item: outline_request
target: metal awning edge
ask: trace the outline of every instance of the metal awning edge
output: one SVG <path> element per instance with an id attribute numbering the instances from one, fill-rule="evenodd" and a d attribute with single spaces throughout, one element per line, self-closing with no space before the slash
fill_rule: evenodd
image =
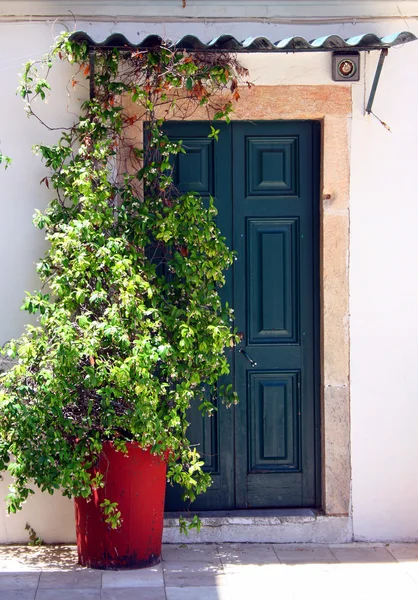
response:
<path id="1" fill-rule="evenodd" d="M 175 42 L 165 39 L 155 34 L 148 35 L 139 42 L 130 41 L 124 34 L 114 33 L 101 41 L 95 40 L 85 31 L 74 31 L 69 38 L 74 41 L 87 43 L 89 47 L 106 48 L 121 48 L 150 49 L 164 44 L 171 48 L 189 51 L 207 51 L 244 53 L 265 52 L 269 53 L 292 52 L 345 51 L 368 51 L 394 47 L 417 40 L 416 36 L 410 32 L 404 31 L 387 36 L 379 37 L 373 33 L 368 33 L 345 39 L 336 34 L 329 35 L 309 41 L 299 35 L 273 42 L 265 36 L 250 37 L 241 42 L 231 35 L 225 33 L 206 43 L 200 40 L 197 36 L 190 34 L 184 36 Z"/>

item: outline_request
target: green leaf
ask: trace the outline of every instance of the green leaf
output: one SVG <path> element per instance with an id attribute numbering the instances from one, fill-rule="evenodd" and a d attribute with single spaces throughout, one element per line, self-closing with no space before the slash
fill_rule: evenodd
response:
<path id="1" fill-rule="evenodd" d="M 212 126 L 210 126 L 211 131 L 208 135 L 209 138 L 213 138 L 217 141 L 218 141 L 218 137 L 220 132 L 220 129 L 216 129 Z"/>

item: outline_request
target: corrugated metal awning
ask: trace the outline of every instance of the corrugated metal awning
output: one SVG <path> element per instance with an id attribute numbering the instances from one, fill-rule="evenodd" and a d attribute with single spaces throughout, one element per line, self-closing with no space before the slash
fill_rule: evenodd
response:
<path id="1" fill-rule="evenodd" d="M 102 41 L 93 40 L 86 32 L 76 31 L 69 38 L 74 41 L 85 42 L 92 47 L 110 48 L 114 47 L 121 48 L 126 47 L 140 49 L 148 49 L 159 46 L 163 43 L 172 48 L 176 48 L 180 50 L 209 51 L 245 53 L 264 52 L 271 53 L 337 51 L 361 51 L 380 50 L 407 43 L 418 39 L 415 35 L 406 31 L 383 37 L 379 37 L 375 34 L 369 33 L 346 39 L 342 38 L 338 35 L 330 35 L 309 41 L 302 37 L 296 36 L 273 42 L 266 37 L 250 37 L 240 43 L 233 35 L 222 35 L 206 43 L 193 35 L 185 35 L 177 41 L 165 40 L 157 35 L 149 35 L 139 42 L 129 41 L 123 34 L 114 33 Z"/>

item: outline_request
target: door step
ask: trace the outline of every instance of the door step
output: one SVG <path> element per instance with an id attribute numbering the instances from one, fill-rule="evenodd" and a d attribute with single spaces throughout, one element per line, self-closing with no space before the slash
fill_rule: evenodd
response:
<path id="1" fill-rule="evenodd" d="M 165 513 L 163 542 L 174 544 L 240 542 L 265 543 L 344 543 L 351 542 L 353 537 L 351 516 L 329 516 L 310 509 L 274 509 L 270 510 L 248 510 L 178 513 Z M 179 517 L 190 518 L 196 514 L 200 517 L 202 525 L 200 532 L 193 530 L 186 536 L 179 531 Z"/>

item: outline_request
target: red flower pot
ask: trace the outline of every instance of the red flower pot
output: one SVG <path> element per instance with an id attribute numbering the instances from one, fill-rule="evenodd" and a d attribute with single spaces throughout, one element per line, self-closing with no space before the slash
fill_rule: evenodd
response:
<path id="1" fill-rule="evenodd" d="M 99 462 L 94 468 L 94 472 L 100 471 L 104 476 L 105 487 L 94 491 L 89 499 L 75 498 L 76 529 L 79 563 L 85 567 L 105 569 L 123 569 L 148 567 L 159 563 L 161 554 L 166 478 L 166 462 L 161 457 L 152 455 L 148 449 L 142 449 L 135 443 L 127 443 L 128 455 L 115 450 L 111 442 L 105 442 Z M 100 505 L 106 498 L 117 503 L 122 516 L 122 526 L 117 529 L 111 529 L 107 523 Z"/>

